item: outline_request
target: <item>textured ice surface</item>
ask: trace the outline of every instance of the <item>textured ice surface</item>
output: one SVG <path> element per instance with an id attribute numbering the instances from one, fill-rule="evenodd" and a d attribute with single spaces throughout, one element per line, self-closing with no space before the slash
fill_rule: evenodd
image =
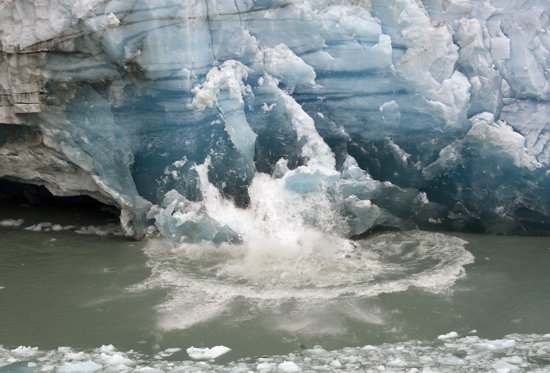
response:
<path id="1" fill-rule="evenodd" d="M 489 340 L 474 336 L 460 337 L 451 341 L 410 341 L 376 346 L 352 347 L 329 351 L 318 346 L 282 356 L 264 356 L 233 361 L 222 365 L 211 362 L 179 361 L 173 360 L 155 359 L 132 352 L 119 352 L 112 346 L 103 346 L 94 350 L 76 351 L 67 347 L 62 347 L 52 351 L 41 351 L 35 348 L 23 347 L 12 349 L 0 347 L 0 369 L 12 372 L 28 373 L 53 371 L 67 373 L 104 372 L 153 373 L 166 372 L 358 372 L 458 372 L 547 372 L 550 367 L 548 356 L 550 352 L 550 335 L 523 335 L 515 334 L 506 336 L 503 340 Z"/>
<path id="2" fill-rule="evenodd" d="M 181 1 L 15 0 L 0 3 L 0 178 L 44 185 L 56 195 L 88 195 L 121 208 L 121 223 L 128 235 L 153 234 L 152 223 L 164 235 L 177 242 L 239 242 L 248 233 L 241 223 L 227 220 L 232 205 L 255 212 L 255 217 L 275 223 L 271 214 L 291 210 L 279 219 L 296 222 L 342 237 L 361 234 L 377 227 L 453 229 L 499 233 L 548 233 L 550 229 L 550 105 L 550 25 L 547 0 L 487 0 L 330 0 Z M 258 206 L 258 200 L 283 198 L 283 206 Z M 300 200 L 317 200 L 312 209 L 296 207 Z"/>

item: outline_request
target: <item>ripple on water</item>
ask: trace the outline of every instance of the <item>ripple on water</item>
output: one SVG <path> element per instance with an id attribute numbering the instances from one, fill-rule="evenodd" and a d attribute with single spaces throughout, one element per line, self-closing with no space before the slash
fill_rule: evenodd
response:
<path id="1" fill-rule="evenodd" d="M 370 297 L 385 293 L 401 292 L 413 286 L 435 293 L 449 292 L 457 280 L 465 275 L 464 266 L 473 262 L 473 256 L 464 248 L 466 241 L 447 235 L 418 231 L 381 234 L 362 241 L 350 241 L 316 232 L 305 232 L 295 247 L 290 247 L 268 240 L 254 240 L 242 245 L 185 245 L 175 246 L 165 241 L 153 240 L 148 243 L 145 250 L 152 273 L 146 281 L 131 288 L 131 292 L 165 287 L 170 294 L 158 308 L 161 315 L 159 326 L 163 329 L 183 329 L 219 316 L 234 299 L 245 299 L 260 308 L 268 309 L 290 300 L 306 311 L 320 305 L 329 305 L 331 301 L 349 298 Z M 379 323 L 381 319 L 372 313 L 368 322 Z"/>

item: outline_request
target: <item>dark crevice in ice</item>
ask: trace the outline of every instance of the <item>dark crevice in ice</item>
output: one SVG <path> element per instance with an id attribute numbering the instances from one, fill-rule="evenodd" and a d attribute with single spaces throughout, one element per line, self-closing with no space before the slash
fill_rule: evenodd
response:
<path id="1" fill-rule="evenodd" d="M 53 195 L 48 189 L 43 186 L 30 184 L 7 180 L 0 180 L 0 206 L 3 208 L 20 206 L 28 208 L 65 207 L 80 208 L 83 212 L 92 213 L 101 212 L 110 217 L 118 219 L 121 211 L 116 207 L 107 205 L 88 196 L 84 195 L 62 197 Z"/>

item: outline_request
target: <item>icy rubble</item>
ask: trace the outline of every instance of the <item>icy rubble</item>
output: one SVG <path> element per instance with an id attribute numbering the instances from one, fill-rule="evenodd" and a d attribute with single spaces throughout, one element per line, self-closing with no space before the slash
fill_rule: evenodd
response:
<path id="1" fill-rule="evenodd" d="M 56 195 L 88 195 L 122 209 L 121 223 L 127 234 L 139 237 L 152 232 L 151 224 L 168 237 L 180 242 L 240 240 L 246 233 L 241 222 L 224 219 L 232 205 L 244 210 L 258 208 L 258 190 L 278 189 L 287 200 L 275 212 L 293 211 L 287 219 L 342 236 L 359 235 L 377 227 L 450 229 L 498 233 L 548 233 L 550 229 L 550 124 L 548 117 L 550 94 L 550 24 L 546 1 L 492 0 L 353 0 L 177 1 L 19 0 L 0 3 L 0 178 L 44 185 Z M 311 211 L 290 206 L 299 199 L 322 201 Z"/>
<path id="2" fill-rule="evenodd" d="M 24 220 L 19 218 L 20 219 L 6 219 L 0 220 L 0 227 L 19 227 L 24 224 Z"/>
<path id="3" fill-rule="evenodd" d="M 70 231 L 77 234 L 103 236 L 124 236 L 125 232 L 121 228 L 119 224 L 110 223 L 108 224 L 96 226 L 92 225 L 85 226 L 65 225 L 56 224 L 49 222 L 42 222 L 26 226 L 22 229 L 33 232 L 53 232 Z M 6 219 L 4 220 L 0 220 L 0 227 L 19 227 L 23 226 L 24 220 L 22 219 Z"/>
<path id="4" fill-rule="evenodd" d="M 111 345 L 87 351 L 77 351 L 67 347 L 60 347 L 56 350 L 44 351 L 29 347 L 20 347 L 13 349 L 0 347 L 0 368 L 10 371 L 31 373 L 36 372 L 84 373 L 99 372 L 127 372 L 138 373 L 173 372 L 334 372 L 433 372 L 477 371 L 506 373 L 517 372 L 547 372 L 549 367 L 548 355 L 550 351 L 550 335 L 521 335 L 516 334 L 507 336 L 501 340 L 490 340 L 472 336 L 442 341 L 412 341 L 384 344 L 375 346 L 351 347 L 328 351 L 318 346 L 281 356 L 266 356 L 236 360 L 223 364 L 216 364 L 213 360 L 205 361 L 155 359 L 133 351 L 121 352 Z"/>

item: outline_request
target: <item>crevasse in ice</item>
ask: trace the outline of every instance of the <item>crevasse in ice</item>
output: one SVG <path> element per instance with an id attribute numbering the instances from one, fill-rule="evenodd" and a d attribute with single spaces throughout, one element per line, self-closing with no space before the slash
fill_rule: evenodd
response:
<path id="1" fill-rule="evenodd" d="M 260 226 L 265 236 L 277 238 L 277 224 L 320 228 L 342 237 L 358 235 L 377 227 L 450 229 L 503 233 L 548 233 L 550 229 L 550 13 L 546 0 L 188 0 L 78 0 L 14 0 L 0 3 L 0 178 L 44 185 L 56 195 L 87 195 L 122 208 L 121 220 L 129 234 L 141 236 L 152 223 L 165 236 L 177 242 L 236 242 L 253 234 L 251 226 Z"/>

